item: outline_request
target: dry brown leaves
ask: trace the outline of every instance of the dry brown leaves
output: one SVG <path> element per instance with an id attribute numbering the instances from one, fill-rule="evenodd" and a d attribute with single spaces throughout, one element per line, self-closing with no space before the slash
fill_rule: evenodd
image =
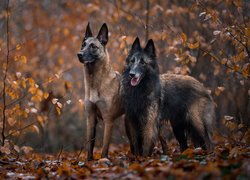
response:
<path id="1" fill-rule="evenodd" d="M 152 157 L 136 157 L 130 154 L 127 146 L 119 145 L 112 145 L 110 149 L 110 159 L 100 158 L 100 149 L 97 150 L 94 156 L 95 160 L 88 162 L 84 161 L 86 153 L 82 152 L 79 157 L 79 152 L 62 152 L 59 157 L 56 155 L 52 155 L 35 153 L 31 153 L 18 157 L 2 156 L 0 160 L 0 178 L 38 179 L 42 178 L 47 179 L 69 178 L 76 179 L 83 178 L 90 179 L 94 178 L 97 179 L 101 178 L 116 179 L 152 179 L 156 177 L 162 179 L 167 177 L 170 178 L 200 179 L 207 178 L 221 178 L 226 179 L 230 178 L 249 179 L 250 175 L 250 147 L 245 144 L 232 144 L 224 143 L 216 146 L 212 152 L 206 152 L 199 148 L 194 149 L 190 148 L 182 153 L 178 152 L 178 147 L 176 143 L 172 143 L 169 148 L 169 152 L 168 156 L 161 155 L 160 147 L 155 149 Z"/>

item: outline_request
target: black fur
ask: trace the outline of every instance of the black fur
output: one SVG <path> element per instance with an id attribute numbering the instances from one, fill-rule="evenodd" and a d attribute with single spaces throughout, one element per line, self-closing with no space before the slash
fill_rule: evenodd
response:
<path id="1" fill-rule="evenodd" d="M 93 34 L 90 27 L 90 23 L 88 22 L 86 29 L 85 36 L 83 40 L 83 43 L 87 38 L 92 37 L 93 37 Z"/>
<path id="2" fill-rule="evenodd" d="M 106 45 L 108 41 L 108 28 L 106 24 L 107 23 L 104 23 L 101 28 L 97 36 L 97 38 L 101 43 L 103 46 L 107 46 Z"/>
<path id="3" fill-rule="evenodd" d="M 200 88 L 198 88 L 191 83 L 186 83 L 185 80 L 176 79 L 176 83 L 164 82 L 164 86 L 162 84 L 161 95 L 160 121 L 170 120 L 175 136 L 179 142 L 182 151 L 187 148 L 187 136 L 190 135 L 195 147 L 202 147 L 206 150 L 206 140 L 209 140 L 208 136 L 209 130 L 206 128 L 210 128 L 206 124 L 204 117 L 200 117 L 202 121 L 204 130 L 204 134 L 200 133 L 200 129 L 194 126 L 196 122 L 193 118 L 188 116 L 191 107 L 194 101 L 204 98 L 208 101 L 206 102 L 213 104 L 213 100 L 209 94 L 201 84 L 195 80 L 191 80 Z M 204 114 L 208 112 L 200 112 Z M 210 112 L 213 113 L 213 111 Z"/>
<path id="4" fill-rule="evenodd" d="M 150 68 L 145 72 L 144 77 L 139 84 L 135 87 L 131 86 L 130 81 L 131 79 L 129 75 L 130 70 L 130 66 L 127 66 L 123 72 L 122 74 L 122 78 L 123 94 L 122 92 L 123 101 L 125 105 L 127 113 L 127 116 L 131 117 L 137 121 L 139 121 L 141 116 L 140 117 L 140 113 L 145 115 L 147 108 L 146 108 L 150 102 L 156 98 L 160 99 L 160 82 L 159 78 L 158 69 L 154 69 Z M 149 96 L 153 91 L 154 96 Z M 138 53 L 138 56 L 140 56 L 140 53 Z M 156 66 L 158 65 L 153 65 Z"/>
<path id="5" fill-rule="evenodd" d="M 213 101 L 207 90 L 196 80 L 187 76 L 165 74 L 165 78 L 159 75 L 159 69 L 157 64 L 154 45 L 151 39 L 143 50 L 140 46 L 138 37 L 133 44 L 129 54 L 126 60 L 126 65 L 122 77 L 122 85 L 121 92 L 126 114 L 126 118 L 125 122 L 131 123 L 138 133 L 133 134 L 138 141 L 139 155 L 141 155 L 143 151 L 142 146 L 143 142 L 142 141 L 144 134 L 142 133 L 146 123 L 146 118 L 149 114 L 148 107 L 152 105 L 152 102 L 156 102 L 159 104 L 157 111 L 159 115 L 155 121 L 158 123 L 158 134 L 163 147 L 164 154 L 166 151 L 166 141 L 162 136 L 161 138 L 163 128 L 162 125 L 165 120 L 170 120 L 174 134 L 180 145 L 181 152 L 187 148 L 187 135 L 189 134 L 196 147 L 200 146 L 201 147 L 206 148 L 206 140 L 210 143 L 209 134 L 211 130 L 206 122 L 205 117 L 206 113 L 211 113 L 212 118 L 214 114 L 213 107 Z M 191 109 L 194 104 L 202 99 L 206 102 L 203 110 L 197 109 L 197 113 L 200 113 L 199 117 L 202 122 L 196 122 L 190 113 L 195 112 L 196 109 Z M 141 74 L 143 78 L 137 86 L 131 86 L 130 82 L 131 80 L 131 71 Z M 145 57 L 150 59 L 149 63 L 142 65 L 140 63 Z M 204 126 L 199 128 L 195 123 L 200 123 Z M 131 146 L 132 154 L 136 147 Z M 132 139 L 131 134 L 128 134 L 131 143 Z M 134 59 L 139 59 L 136 63 Z M 204 128 L 204 132 L 200 129 Z M 211 106 L 210 110 L 207 109 Z"/>
<path id="6" fill-rule="evenodd" d="M 156 61 L 154 53 L 154 49 L 149 54 L 145 49 L 150 47 L 143 49 L 140 47 L 138 39 L 136 39 L 130 52 L 126 60 L 126 66 L 122 74 L 122 87 L 121 91 L 122 99 L 124 104 L 126 115 L 126 121 L 129 121 L 137 131 L 136 138 L 138 143 L 137 147 L 133 147 L 139 149 L 139 155 L 143 155 L 143 148 L 142 150 L 143 142 L 143 137 L 144 127 L 146 123 L 148 114 L 148 108 L 155 100 L 159 105 L 161 93 L 160 89 L 159 69 Z M 136 71 L 142 74 L 143 78 L 137 86 L 131 86 L 130 81 L 131 81 L 130 72 L 133 67 L 131 61 L 134 57 L 143 61 L 143 58 L 147 58 L 147 57 L 151 59 L 150 63 L 143 65 L 139 64 Z"/>

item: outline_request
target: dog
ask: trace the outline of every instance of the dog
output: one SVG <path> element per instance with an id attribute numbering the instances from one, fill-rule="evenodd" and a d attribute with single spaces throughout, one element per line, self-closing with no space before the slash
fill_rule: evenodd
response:
<path id="1" fill-rule="evenodd" d="M 129 139 L 132 154 L 146 156 L 151 155 L 155 143 L 159 138 L 161 143 L 164 155 L 167 153 L 166 130 L 166 123 L 169 119 L 175 136 L 180 145 L 180 150 L 183 151 L 187 148 L 187 135 L 191 135 L 191 139 L 196 147 L 200 146 L 204 148 L 211 145 L 211 136 L 214 119 L 215 116 L 213 100 L 208 91 L 202 84 L 195 79 L 189 76 L 171 74 L 169 73 L 160 75 L 156 56 L 156 52 L 153 40 L 151 39 L 148 41 L 145 48 L 141 47 L 139 38 L 136 38 L 129 53 L 125 63 L 125 67 L 122 74 L 121 89 L 121 96 L 125 111 L 125 126 L 127 135 Z"/>
<path id="2" fill-rule="evenodd" d="M 84 96 L 85 109 L 87 117 L 87 160 L 93 160 L 93 152 L 95 141 L 96 125 L 98 119 L 102 119 L 104 123 L 104 130 L 103 143 L 101 157 L 103 158 L 108 157 L 108 152 L 112 129 L 114 120 L 123 114 L 123 109 L 121 105 L 121 99 L 119 93 L 121 77 L 117 72 L 113 70 L 110 64 L 110 60 L 106 46 L 108 42 L 108 28 L 105 22 L 98 33 L 97 37 L 93 37 L 92 30 L 91 32 L 90 24 L 88 23 L 85 34 L 85 36 L 82 42 L 81 50 L 77 54 L 79 61 L 84 64 L 84 80 L 85 98 Z"/>

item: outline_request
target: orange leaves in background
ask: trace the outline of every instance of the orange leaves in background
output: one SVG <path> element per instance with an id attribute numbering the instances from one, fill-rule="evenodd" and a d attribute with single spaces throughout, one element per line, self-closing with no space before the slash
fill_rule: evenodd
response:
<path id="1" fill-rule="evenodd" d="M 59 102 L 57 98 L 53 98 L 52 101 L 52 102 L 55 106 L 57 113 L 59 116 L 61 114 L 61 110 L 63 106 L 62 103 Z"/>
<path id="2" fill-rule="evenodd" d="M 27 59 L 26 56 L 21 56 L 21 59 L 22 63 L 26 64 L 27 63 Z"/>
<path id="3" fill-rule="evenodd" d="M 193 49 L 195 49 L 199 48 L 199 42 L 194 43 L 193 44 L 191 43 L 187 43 L 188 48 Z"/>
<path id="4" fill-rule="evenodd" d="M 1 154 L 8 155 L 0 157 L 0 179 L 14 178 L 41 179 L 67 178 L 78 179 L 88 178 L 97 179 L 101 178 L 114 179 L 152 179 L 156 178 L 189 179 L 233 179 L 248 179 L 249 156 L 250 131 L 244 124 L 245 105 L 248 101 L 249 94 L 242 98 L 242 94 L 247 92 L 250 67 L 248 50 L 250 43 L 250 28 L 243 23 L 241 13 L 244 4 L 240 1 L 221 1 L 219 7 L 217 1 L 196 1 L 189 3 L 184 3 L 173 1 L 169 7 L 169 1 L 150 1 L 150 12 L 148 28 L 150 37 L 154 40 L 157 52 L 159 66 L 162 73 L 169 72 L 180 74 L 190 74 L 203 82 L 205 86 L 213 89 L 212 94 L 221 117 L 222 123 L 228 134 L 220 134 L 214 135 L 215 148 L 214 152 L 207 152 L 192 146 L 181 154 L 177 143 L 170 141 L 168 156 L 161 155 L 160 147 L 156 147 L 153 157 L 134 157 L 128 152 L 129 148 L 117 145 L 115 151 L 111 145 L 110 159 L 102 159 L 98 149 L 94 156 L 96 160 L 92 162 L 85 162 L 86 152 L 69 153 L 64 150 L 80 149 L 83 143 L 84 117 L 84 100 L 82 64 L 78 60 L 75 53 L 79 51 L 87 22 L 90 21 L 93 32 L 97 33 L 99 27 L 104 21 L 108 24 L 110 32 L 109 42 L 107 46 L 112 66 L 121 73 L 128 51 L 137 35 L 141 38 L 142 47 L 145 43 L 145 1 L 139 1 L 109 1 L 97 1 L 84 4 L 78 0 L 74 1 L 51 1 L 49 7 L 41 1 L 25 1 L 25 7 L 22 1 L 16 1 L 11 4 L 10 24 L 11 30 L 11 61 L 7 79 L 7 88 L 6 92 L 8 109 L 6 122 L 7 126 L 6 134 L 11 141 L 6 141 L 6 145 L 0 148 Z M 36 150 L 44 152 L 57 150 L 61 144 L 65 147 L 59 155 L 32 154 L 33 149 L 26 144 L 34 146 Z M 0 36 L 0 49 L 1 57 L 5 57 L 5 37 L 3 32 Z M 128 143 L 126 137 L 123 142 L 118 138 L 126 136 L 114 128 L 115 138 L 122 142 Z M 5 59 L 1 58 L 1 68 L 6 69 Z M 0 13 L 0 19 L 4 21 L 4 16 Z M 231 97 L 238 98 L 236 103 Z M 12 142 L 21 143 L 20 147 Z M 223 117 L 226 113 L 231 115 Z M 201 7 L 199 3 L 205 3 Z M 123 126 L 121 122 L 118 127 Z M 65 127 L 65 131 L 60 130 Z"/>
<path id="5" fill-rule="evenodd" d="M 22 64 L 27 64 L 27 57 L 23 55 L 15 55 L 14 58 L 15 61 L 19 61 L 19 59 Z"/>
<path id="6" fill-rule="evenodd" d="M 218 96 L 225 90 L 225 88 L 221 86 L 220 86 L 216 88 L 215 91 L 215 95 Z"/>
<path id="7" fill-rule="evenodd" d="M 15 119 L 10 117 L 10 118 L 7 119 L 8 124 L 11 126 L 15 125 L 16 124 L 16 120 Z"/>
<path id="8" fill-rule="evenodd" d="M 186 34 L 182 32 L 180 35 L 181 38 L 183 43 L 186 43 L 187 41 L 187 35 Z"/>
<path id="9" fill-rule="evenodd" d="M 61 110 L 60 105 L 59 107 L 57 102 L 56 110 L 59 116 L 61 114 Z"/>
<path id="10" fill-rule="evenodd" d="M 43 98 L 44 94 L 43 92 L 39 87 L 39 85 L 35 83 L 34 79 L 30 78 L 28 78 L 29 86 L 28 93 L 29 91 L 32 95 L 31 100 L 35 102 L 40 102 L 42 101 L 44 97 Z"/>
<path id="11" fill-rule="evenodd" d="M 19 44 L 16 45 L 16 50 L 20 50 L 21 49 L 21 45 Z"/>
<path id="12" fill-rule="evenodd" d="M 49 96 L 49 93 L 45 92 L 43 95 L 43 96 L 46 100 Z"/>
<path id="13" fill-rule="evenodd" d="M 250 63 L 246 63 L 246 65 L 245 63 L 242 69 L 242 73 L 245 78 L 249 77 L 250 73 Z"/>

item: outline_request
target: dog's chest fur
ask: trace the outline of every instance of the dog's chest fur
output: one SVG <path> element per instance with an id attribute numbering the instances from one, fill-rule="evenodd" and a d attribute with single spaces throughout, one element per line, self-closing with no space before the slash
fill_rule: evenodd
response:
<path id="1" fill-rule="evenodd" d="M 97 103 L 100 99 L 101 101 L 100 92 L 97 92 L 99 91 L 95 88 L 91 88 L 90 90 L 89 99 L 88 97 L 89 101 L 90 101 L 94 103 Z"/>
<path id="2" fill-rule="evenodd" d="M 119 78 L 117 74 L 113 71 L 112 71 L 105 70 L 100 73 L 93 74 L 91 75 L 86 72 L 85 73 L 85 98 L 86 100 L 90 100 L 91 102 L 95 103 L 101 100 L 108 100 L 108 99 L 113 97 L 114 94 L 117 94 L 117 91 L 119 87 Z"/>
<path id="3" fill-rule="evenodd" d="M 111 66 L 107 63 L 103 63 L 105 64 L 96 64 L 93 70 L 94 74 L 90 74 L 86 67 L 85 67 L 84 71 L 84 75 L 85 97 L 85 104 L 90 104 L 88 103 L 94 104 L 97 109 L 97 111 L 101 113 L 100 116 L 104 116 L 108 115 L 110 117 L 115 117 L 119 115 L 121 111 L 120 99 L 119 95 L 120 81 L 120 76 L 117 72 L 112 70 Z"/>

